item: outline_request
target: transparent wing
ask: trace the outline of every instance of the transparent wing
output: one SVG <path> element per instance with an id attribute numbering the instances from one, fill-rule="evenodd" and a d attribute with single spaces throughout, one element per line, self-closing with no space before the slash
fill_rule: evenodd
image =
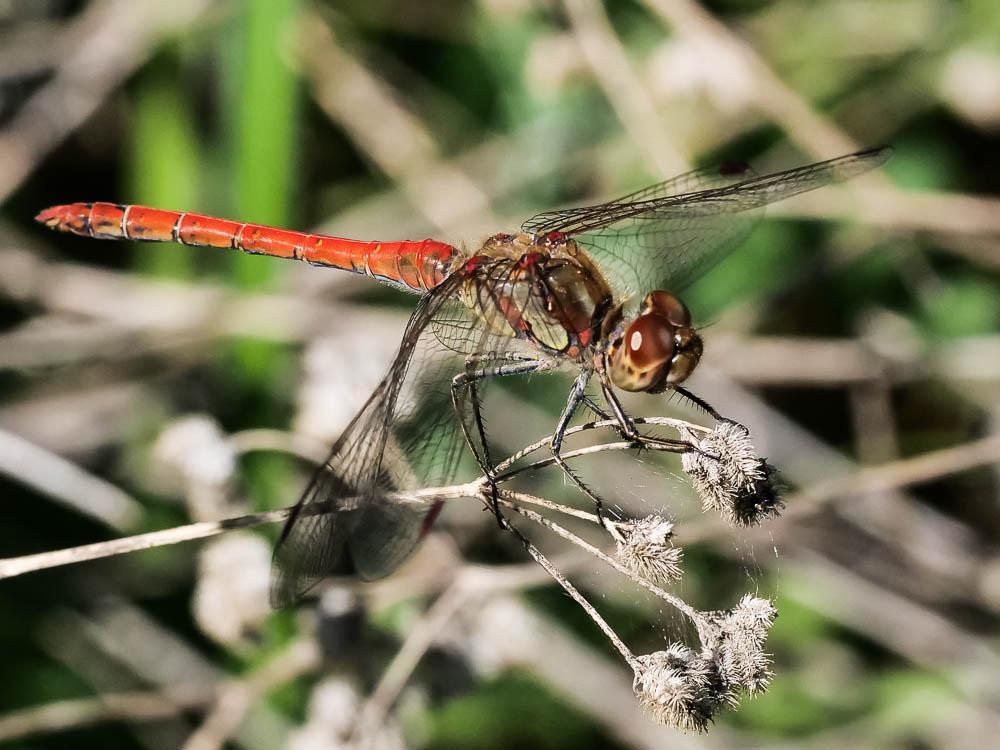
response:
<path id="1" fill-rule="evenodd" d="M 487 369 L 508 354 L 508 349 L 521 342 L 503 333 L 502 323 L 473 313 L 460 301 L 458 293 L 466 279 L 456 273 L 421 299 L 408 324 L 395 359 L 377 389 L 334 446 L 327 461 L 317 470 L 286 524 L 275 551 L 271 601 L 277 609 L 301 598 L 308 590 L 350 561 L 361 578 L 372 580 L 392 573 L 412 552 L 428 526 L 428 514 L 435 511 L 422 505 L 402 505 L 389 499 L 390 492 L 446 485 L 453 480 L 464 448 L 463 421 L 473 435 L 470 398 L 460 398 L 461 419 L 456 415 L 451 396 L 452 378 L 466 369 L 468 356 L 477 355 Z M 477 385 L 481 397 L 485 380 Z M 482 456 L 481 442 L 474 450 Z"/>
<path id="2" fill-rule="evenodd" d="M 885 162 L 891 154 L 890 147 L 882 147 L 760 177 L 746 168 L 722 168 L 694 171 L 607 203 L 542 213 L 523 223 L 523 230 L 540 234 L 555 231 L 570 234 L 594 257 L 619 296 L 633 297 L 657 288 L 681 290 L 740 245 L 746 238 L 768 204 L 833 183 L 855 177 Z"/>
<path id="3" fill-rule="evenodd" d="M 615 221 L 632 213 L 638 204 L 645 204 L 692 193 L 697 193 L 736 184 L 758 176 L 747 164 L 735 163 L 693 170 L 604 203 L 587 206 L 556 209 L 535 215 L 522 224 L 522 230 L 538 234 L 550 231 L 559 231 L 572 234 L 586 230 L 595 220 Z"/>
<path id="4" fill-rule="evenodd" d="M 469 357 L 482 357 L 501 354 L 535 357 L 539 352 L 526 341 L 513 338 L 511 328 L 504 311 L 505 305 L 525 313 L 538 302 L 532 292 L 531 281 L 518 277 L 518 267 L 507 259 L 499 259 L 478 268 L 474 274 L 475 283 L 467 285 L 465 304 L 454 297 L 443 304 L 431 323 L 431 327 L 441 346 L 450 351 Z"/>
<path id="5" fill-rule="evenodd" d="M 326 462 L 317 470 L 286 523 L 275 551 L 271 595 L 275 608 L 292 603 L 350 558 L 360 576 L 371 580 L 391 573 L 412 551 L 420 537 L 427 510 L 420 506 L 403 506 L 386 499 L 390 492 L 446 483 L 455 471 L 461 448 L 450 401 L 450 377 L 461 369 L 455 355 L 444 350 L 430 331 L 430 323 L 447 302 L 459 280 L 447 280 L 432 293 L 423 297 L 411 317 L 394 361 L 369 400 L 334 445 Z"/>

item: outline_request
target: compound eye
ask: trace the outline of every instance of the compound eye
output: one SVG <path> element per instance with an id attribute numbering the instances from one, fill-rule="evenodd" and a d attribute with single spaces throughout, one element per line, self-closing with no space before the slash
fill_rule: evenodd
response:
<path id="1" fill-rule="evenodd" d="M 674 352 L 674 327 L 665 317 L 652 313 L 646 313 L 637 317 L 626 329 L 623 343 L 626 348 L 626 355 L 630 363 L 639 370 L 647 370 L 670 360 Z"/>
<path id="2" fill-rule="evenodd" d="M 642 308 L 644 312 L 654 312 L 666 318 L 675 326 L 682 327 L 689 327 L 691 323 L 690 313 L 682 301 L 676 296 L 669 292 L 662 290 L 657 290 L 646 295 L 643 302 Z"/>

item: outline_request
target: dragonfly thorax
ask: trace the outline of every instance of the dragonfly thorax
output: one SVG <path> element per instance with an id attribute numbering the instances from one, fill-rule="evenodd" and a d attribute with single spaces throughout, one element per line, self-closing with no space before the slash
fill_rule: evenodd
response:
<path id="1" fill-rule="evenodd" d="M 462 293 L 463 301 L 488 327 L 491 332 L 528 340 L 546 352 L 574 358 L 581 357 L 596 341 L 602 321 L 611 304 L 611 290 L 583 253 L 579 253 L 573 240 L 560 236 L 542 236 L 522 233 L 515 235 L 495 235 L 486 241 L 479 253 L 466 262 L 466 280 Z"/>

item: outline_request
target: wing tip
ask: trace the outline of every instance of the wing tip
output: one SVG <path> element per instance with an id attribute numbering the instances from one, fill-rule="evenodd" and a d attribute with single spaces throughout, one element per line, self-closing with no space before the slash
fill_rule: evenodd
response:
<path id="1" fill-rule="evenodd" d="M 870 164 L 872 168 L 882 165 L 891 158 L 896 149 L 890 144 L 884 144 L 863 150 L 853 155 L 859 158 L 862 158 Z"/>

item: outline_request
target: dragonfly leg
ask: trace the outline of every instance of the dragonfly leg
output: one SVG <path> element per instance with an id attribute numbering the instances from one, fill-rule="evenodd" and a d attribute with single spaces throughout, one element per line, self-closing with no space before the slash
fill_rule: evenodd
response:
<path id="1" fill-rule="evenodd" d="M 603 512 L 604 503 L 601 499 L 570 467 L 560 453 L 566 430 L 573 416 L 580 404 L 588 401 L 585 391 L 592 373 L 584 370 L 577 378 L 572 388 L 564 410 L 558 422 L 550 442 L 551 451 L 555 461 L 566 475 L 594 502 L 596 515 L 602 527 L 606 527 Z"/>
<path id="2" fill-rule="evenodd" d="M 453 377 L 451 389 L 453 406 L 465 438 L 490 486 L 491 500 L 490 504 L 498 524 L 502 529 L 506 529 L 506 522 L 500 509 L 497 485 L 494 476 L 493 463 L 490 455 L 477 384 L 484 379 L 531 373 L 541 368 L 544 363 L 539 360 L 531 360 L 518 357 L 499 360 L 494 360 L 491 366 L 480 366 L 489 361 L 472 356 L 466 359 L 466 371 Z M 471 403 L 474 433 L 467 422 L 464 407 L 466 392 Z"/>
<path id="3" fill-rule="evenodd" d="M 585 394 L 582 399 L 582 403 L 597 415 L 601 420 L 609 420 L 613 418 L 612 415 L 598 405 L 596 401 L 590 396 Z"/>
<path id="4" fill-rule="evenodd" d="M 634 422 L 626 413 L 622 405 L 610 385 L 602 379 L 602 390 L 606 401 L 611 409 L 613 415 L 618 424 L 618 428 L 624 438 L 634 441 L 639 441 L 641 436 L 636 427 Z"/>
<path id="5" fill-rule="evenodd" d="M 479 379 L 474 378 L 468 381 L 468 392 L 471 400 L 473 419 L 482 450 L 482 458 L 481 467 L 488 479 L 490 492 L 490 503 L 497 522 L 501 530 L 506 530 L 506 522 L 500 508 L 497 484 L 494 477 L 492 460 L 489 449 L 477 386 Z"/>
<path id="6" fill-rule="evenodd" d="M 602 389 L 606 400 L 611 408 L 614 417 L 618 422 L 618 430 L 626 440 L 630 440 L 639 448 L 651 446 L 681 453 L 692 449 L 692 445 L 688 441 L 660 438 L 643 435 L 637 428 L 634 421 L 628 416 L 613 389 L 607 382 L 602 381 Z"/>
<path id="7" fill-rule="evenodd" d="M 671 388 L 677 393 L 702 409 L 716 420 L 721 422 L 726 420 L 723 416 L 712 407 L 708 402 L 681 386 L 676 385 Z"/>

